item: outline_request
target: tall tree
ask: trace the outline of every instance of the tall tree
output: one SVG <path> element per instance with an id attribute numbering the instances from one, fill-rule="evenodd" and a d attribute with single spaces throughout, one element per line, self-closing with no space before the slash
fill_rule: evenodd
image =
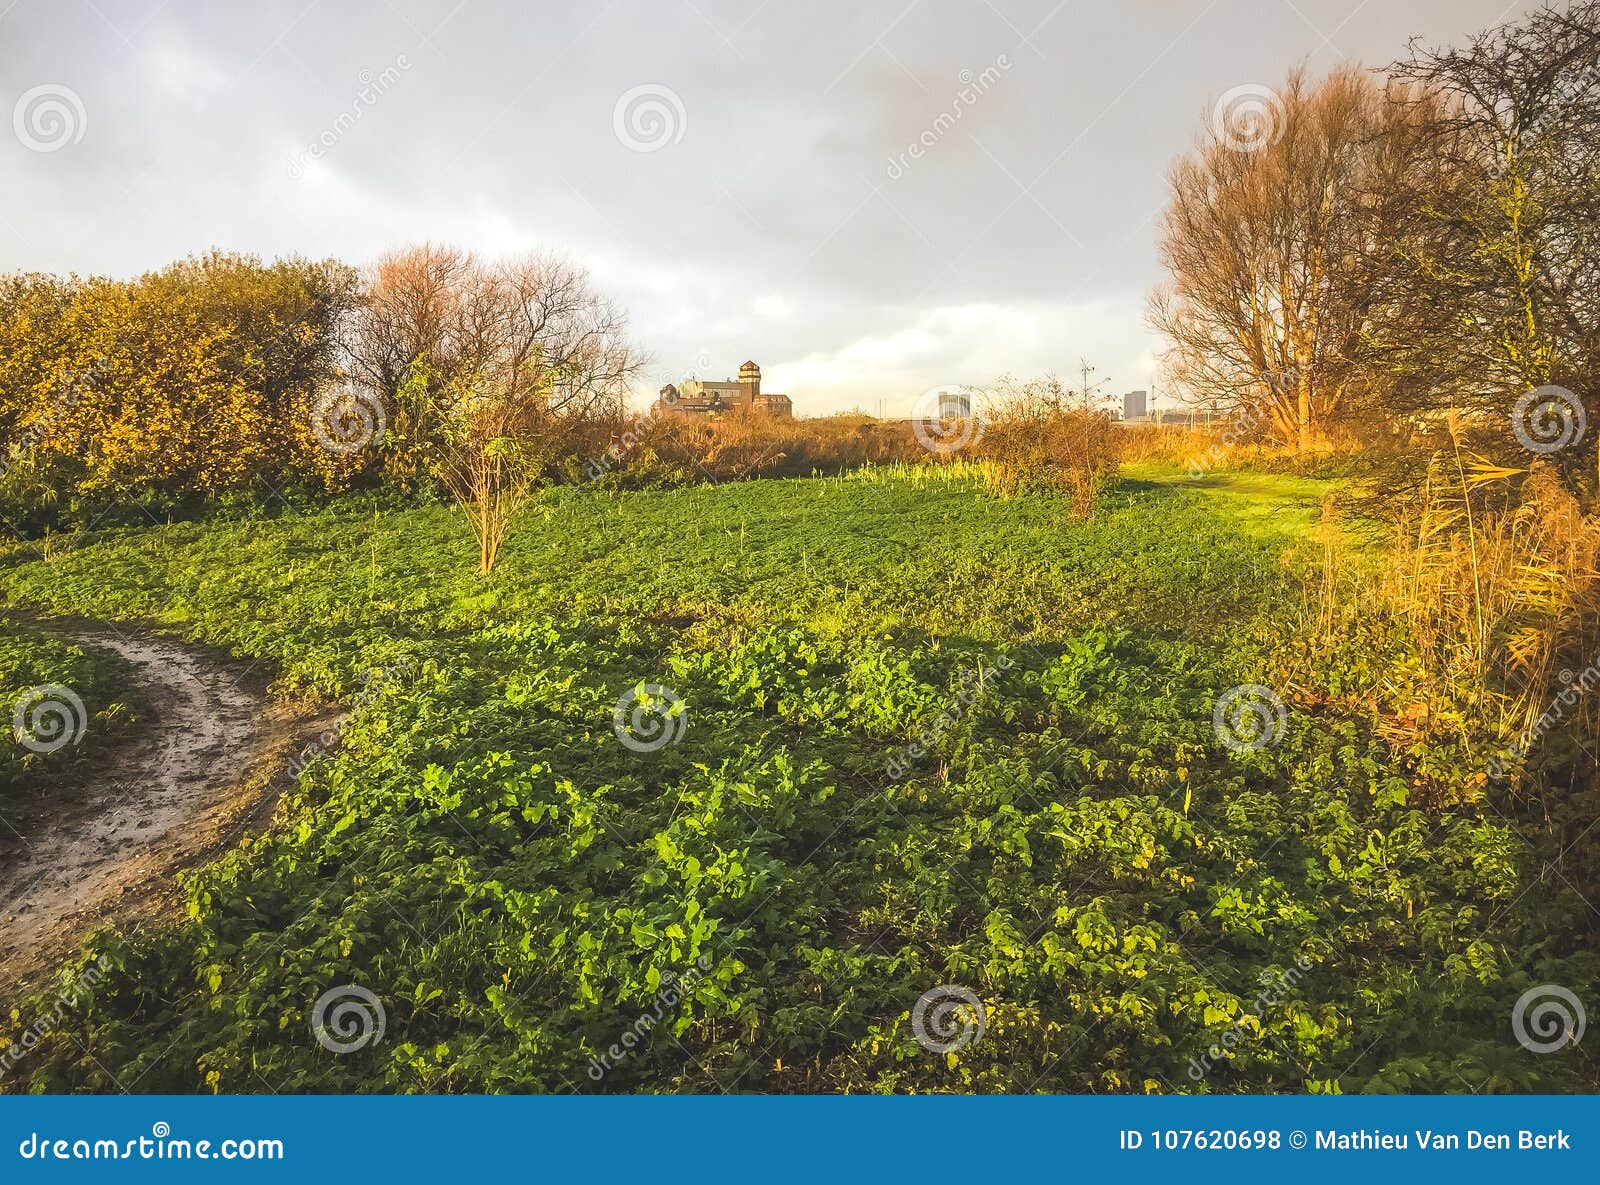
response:
<path id="1" fill-rule="evenodd" d="M 1568 416 L 1567 427 L 1547 422 L 1541 428 L 1570 437 L 1547 458 L 1570 479 L 1588 483 L 1595 467 L 1595 429 L 1578 439 L 1576 417 L 1600 395 L 1600 2 L 1536 11 L 1519 24 L 1490 29 L 1459 49 L 1413 49 L 1410 58 L 1392 69 L 1412 105 L 1428 104 L 1402 185 L 1391 191 L 1381 222 L 1393 248 L 1394 265 L 1384 278 L 1382 299 L 1391 313 L 1374 328 L 1380 358 L 1397 380 L 1391 406 L 1403 415 L 1442 407 L 1475 410 L 1509 442 L 1518 417 Z M 1518 403 L 1529 391 L 1555 384 L 1576 394 L 1578 407 Z"/>
<path id="2" fill-rule="evenodd" d="M 1172 343 L 1166 359 L 1171 376 L 1193 401 L 1238 412 L 1292 448 L 1310 450 L 1324 438 L 1335 418 L 1348 409 L 1362 375 L 1354 360 L 1373 311 L 1367 281 L 1374 262 L 1374 245 L 1362 198 L 1381 146 L 1386 110 L 1381 89 L 1356 68 L 1340 68 L 1315 86 L 1297 69 L 1281 88 L 1219 103 L 1199 146 L 1173 168 L 1160 252 L 1170 279 L 1152 298 L 1151 321 Z"/>
<path id="3" fill-rule="evenodd" d="M 385 402 L 396 433 L 389 456 L 433 473 L 460 504 L 480 545 L 479 572 L 493 568 L 507 529 L 537 478 L 556 461 L 567 435 L 601 413 L 617 413 L 646 359 L 627 339 L 625 315 L 593 286 L 585 270 L 555 255 L 531 254 L 503 261 L 487 261 L 458 249 L 427 244 L 388 255 L 369 271 L 369 284 L 350 336 L 351 371 Z"/>
<path id="4" fill-rule="evenodd" d="M 583 268 L 552 254 L 536 254 L 492 262 L 455 248 L 425 244 L 387 255 L 368 271 L 366 291 L 350 335 L 351 372 L 388 407 L 399 456 L 421 461 L 461 426 L 451 419 L 467 416 L 470 392 L 471 417 L 482 418 L 482 402 L 490 392 L 516 409 L 510 421 L 525 428 L 537 422 L 548 444 L 566 426 L 597 412 L 620 410 L 631 382 L 646 361 L 627 339 L 625 315 L 595 288 Z"/>

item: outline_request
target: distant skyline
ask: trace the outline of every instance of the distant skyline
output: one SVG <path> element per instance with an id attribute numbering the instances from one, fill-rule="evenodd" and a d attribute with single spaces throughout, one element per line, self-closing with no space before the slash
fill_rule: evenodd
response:
<path id="1" fill-rule="evenodd" d="M 922 391 L 1053 371 L 1075 384 L 1080 356 L 1094 363 L 1110 397 L 1141 387 L 1169 402 L 1155 370 L 1160 341 L 1144 327 L 1168 165 L 1193 144 L 1217 97 L 1243 86 L 1274 86 L 1300 61 L 1319 73 L 1344 60 L 1380 67 L 1403 54 L 1409 36 L 1445 44 L 1538 6 L 1501 0 L 1137 0 L 1112 6 L 1079 0 L 895 0 L 822 6 L 694 0 L 559 6 L 476 0 L 299 0 L 238 6 L 152 0 L 0 0 L 0 97 L 11 134 L 0 133 L 0 269 L 131 274 L 210 249 L 364 260 L 411 241 L 444 240 L 491 254 L 551 248 L 587 264 L 600 288 L 630 310 L 632 336 L 656 358 L 640 394 L 691 373 L 722 379 L 751 357 L 802 416 L 858 407 L 903 416 Z"/>

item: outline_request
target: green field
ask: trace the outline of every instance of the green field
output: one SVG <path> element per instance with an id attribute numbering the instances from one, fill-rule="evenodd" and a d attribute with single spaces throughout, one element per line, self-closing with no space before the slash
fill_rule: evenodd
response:
<path id="1" fill-rule="evenodd" d="M 187 921 L 138 942 L 98 936 L 116 970 L 4 1089 L 184 1091 L 1450 1091 L 1583 1089 L 1572 1059 L 1531 1057 L 1507 1031 L 1513 1003 L 1532 984 L 1594 982 L 1600 957 L 1561 945 L 1566 889 L 1542 886 L 1534 829 L 1488 806 L 1425 812 L 1370 724 L 1321 695 L 1288 693 L 1288 725 L 1271 745 L 1236 753 L 1212 725 L 1217 696 L 1241 684 L 1274 684 L 1283 645 L 1302 625 L 1301 582 L 1324 482 L 1232 472 L 1189 483 L 1146 465 L 1106 492 L 1094 519 L 1074 523 L 1053 495 L 994 500 L 969 471 L 913 470 L 620 494 L 558 488 L 541 493 L 485 579 L 462 523 L 446 508 L 391 510 L 353 497 L 315 514 L 178 524 L 82 537 L 46 562 L 31 545 L 6 552 L 0 586 L 10 607 L 151 623 L 266 662 L 284 692 L 357 704 L 339 749 L 315 759 L 285 797 L 272 833 L 192 876 Z M 309 1039 L 306 1014 L 325 990 L 357 983 L 383 1001 L 385 1040 L 342 1058 Z M 986 1008 L 984 1039 L 942 1057 L 924 1052 L 909 1028 L 918 997 L 940 985 L 964 985 Z M 659 688 L 645 709 L 676 699 L 659 749 L 623 745 L 614 713 L 643 683 Z"/>
<path id="2" fill-rule="evenodd" d="M 114 657 L 91 651 L 21 623 L 0 621 L 0 700 L 7 712 L 4 728 L 13 743 L 0 745 L 0 803 L 30 788 L 46 793 L 86 762 L 103 754 L 109 743 L 130 730 L 136 715 L 121 688 L 126 672 Z M 76 704 L 62 694 L 63 687 L 77 697 Z"/>

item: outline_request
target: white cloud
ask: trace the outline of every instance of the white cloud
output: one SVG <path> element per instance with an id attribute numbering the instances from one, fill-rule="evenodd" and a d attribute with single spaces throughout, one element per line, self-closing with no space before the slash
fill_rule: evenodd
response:
<path id="1" fill-rule="evenodd" d="M 792 317 L 794 310 L 790 301 L 780 293 L 768 293 L 756 298 L 752 305 L 753 312 L 759 317 L 776 320 L 786 320 Z"/>
<path id="2" fill-rule="evenodd" d="M 1141 326 L 1142 296 L 1077 303 L 980 303 L 934 308 L 892 332 L 860 337 L 836 350 L 815 352 L 797 358 L 774 361 L 764 372 L 764 385 L 790 393 L 800 414 L 821 414 L 855 407 L 892 416 L 908 414 L 917 396 L 932 386 L 984 385 L 1007 373 L 1023 377 L 1052 370 L 1074 379 L 1080 355 L 1099 365 L 1112 390 L 1149 381 L 1144 365 L 1115 366 L 1120 360 L 1151 357 Z"/>
<path id="3" fill-rule="evenodd" d="M 629 2 L 605 10 L 474 0 L 440 22 L 403 16 L 395 6 L 166 5 L 119 37 L 86 34 L 76 5 L 16 4 L 4 18 L 7 77 L 70 83 L 86 104 L 89 136 L 64 152 L 40 154 L 0 142 L 0 268 L 130 274 L 206 248 L 342 258 L 356 264 L 415 240 L 451 241 L 492 255 L 547 247 L 588 264 L 598 287 L 630 312 L 635 340 L 656 357 L 646 392 L 693 369 L 722 376 L 755 357 L 770 389 L 790 392 L 803 415 L 859 406 L 900 414 L 927 388 L 1054 370 L 1073 381 L 1080 354 L 1099 365 L 1111 392 L 1155 385 L 1157 340 L 1144 326 L 1143 291 L 1160 279 L 1154 228 L 1166 196 L 1161 175 L 1207 114 L 1204 98 L 1245 80 L 1273 78 L 1323 45 L 1301 21 L 1262 22 L 1247 0 L 1222 0 L 1175 43 L 1167 4 L 1092 5 L 1050 20 L 1056 0 L 1013 0 L 1037 53 L 990 7 L 957 0 L 867 0 L 822 27 L 804 6 L 766 5 L 715 37 L 678 7 Z M 1415 29 L 1440 42 L 1498 18 L 1503 0 L 1391 0 L 1344 28 L 1340 49 L 1372 63 L 1392 59 Z M 613 132 L 616 99 L 644 81 L 672 86 L 686 108 L 686 135 L 657 152 L 633 152 Z M 884 163 L 947 108 L 961 69 L 980 69 L 1004 52 L 1017 63 L 936 148 L 891 185 Z M 404 78 L 354 119 L 362 75 L 405 58 Z M 338 135 L 295 181 L 289 165 L 330 130 Z"/>
<path id="4" fill-rule="evenodd" d="M 142 73 L 151 86 L 168 96 L 190 106 L 203 107 L 209 98 L 225 89 L 229 82 L 228 74 L 199 54 L 184 46 L 171 42 L 161 42 L 146 48 L 141 55 Z"/>

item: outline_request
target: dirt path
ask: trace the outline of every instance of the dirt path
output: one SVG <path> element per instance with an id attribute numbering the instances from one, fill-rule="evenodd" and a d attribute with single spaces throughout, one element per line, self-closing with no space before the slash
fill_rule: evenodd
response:
<path id="1" fill-rule="evenodd" d="M 7 812 L 11 827 L 0 841 L 0 990 L 44 975 L 75 949 L 88 928 L 112 920 L 125 932 L 169 909 L 176 901 L 175 872 L 199 864 L 268 824 L 281 786 L 277 777 L 290 753 L 329 722 L 268 701 L 264 678 L 233 661 L 163 636 L 111 626 L 44 625 L 75 643 L 117 654 L 131 664 L 142 722 L 136 734 L 75 784 Z"/>

